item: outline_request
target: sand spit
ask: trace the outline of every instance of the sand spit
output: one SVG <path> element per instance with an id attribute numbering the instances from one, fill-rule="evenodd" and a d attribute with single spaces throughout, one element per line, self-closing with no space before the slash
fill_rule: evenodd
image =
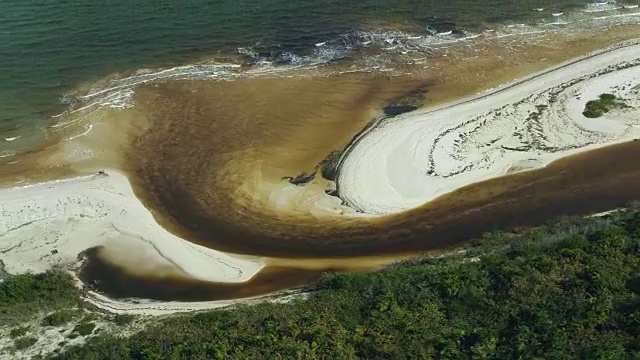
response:
<path id="1" fill-rule="evenodd" d="M 151 214 L 135 196 L 126 177 L 117 171 L 107 170 L 105 174 L 98 174 L 14 188 L 0 190 L 0 259 L 4 262 L 6 271 L 13 274 L 45 271 L 54 266 L 72 267 L 79 263 L 78 256 L 83 250 L 102 245 L 106 253 L 117 257 L 118 263 L 137 273 L 171 273 L 207 281 L 238 283 L 249 280 L 264 267 L 262 262 L 255 260 L 239 259 L 223 253 L 196 245 L 172 235 L 157 224 Z M 135 308 L 135 303 L 130 303 L 127 308 Z M 105 301 L 101 301 L 102 307 L 106 306 Z M 119 308 L 111 303 L 110 308 Z"/>
<path id="2" fill-rule="evenodd" d="M 380 215 L 395 213 L 417 206 L 460 187 L 515 171 L 542 167 L 556 159 L 578 152 L 640 137 L 640 102 L 637 87 L 640 83 L 640 43 L 634 40 L 568 62 L 469 98 L 422 111 L 413 112 L 385 120 L 373 127 L 352 146 L 341 165 L 337 181 L 340 197 L 353 207 L 366 213 Z M 597 99 L 601 93 L 613 93 L 627 104 L 628 108 L 612 111 L 599 118 L 591 119 L 582 115 L 587 101 Z"/>

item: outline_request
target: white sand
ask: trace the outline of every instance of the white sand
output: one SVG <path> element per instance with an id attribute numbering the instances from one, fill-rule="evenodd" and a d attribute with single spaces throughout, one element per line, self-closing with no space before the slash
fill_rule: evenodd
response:
<path id="1" fill-rule="evenodd" d="M 466 185 L 505 174 L 510 168 L 529 169 L 541 167 L 557 159 L 574 153 L 640 137 L 640 96 L 631 88 L 640 85 L 640 65 L 640 52 L 640 44 L 635 40 L 563 64 L 466 99 L 434 108 L 405 114 L 381 122 L 357 141 L 343 160 L 337 181 L 340 195 L 350 206 L 370 214 L 381 215 L 399 212 L 420 205 L 441 195 Z M 632 109 L 614 110 L 595 120 L 581 115 L 587 101 L 597 99 L 601 93 L 612 93 L 625 99 Z M 622 65 L 631 66 L 623 70 L 614 70 Z"/>
<path id="2" fill-rule="evenodd" d="M 101 294 L 90 291 L 87 296 L 87 300 L 93 305 L 101 309 L 111 313 L 121 313 L 150 316 L 159 316 L 182 312 L 201 311 L 225 307 L 238 304 L 248 305 L 266 301 L 271 302 L 283 303 L 295 298 L 303 298 L 307 295 L 299 291 L 293 291 L 241 299 L 210 301 L 190 302 L 168 301 L 158 301 L 139 299 L 124 301 L 120 301 L 109 298 Z"/>
<path id="3" fill-rule="evenodd" d="M 193 244 L 169 233 L 156 223 L 151 214 L 135 196 L 126 177 L 117 171 L 107 169 L 107 175 L 94 175 L 16 188 L 0 189 L 0 259 L 4 262 L 6 272 L 13 274 L 45 271 L 55 265 L 67 266 L 75 264 L 81 251 L 101 244 L 121 263 L 137 271 L 144 271 L 172 267 L 178 271 L 197 279 L 222 282 L 245 282 L 263 268 L 263 263 L 257 260 L 239 259 L 224 253 Z M 115 303 L 110 307 L 126 307 Z M 134 304 L 128 304 L 126 308 L 135 308 Z"/>

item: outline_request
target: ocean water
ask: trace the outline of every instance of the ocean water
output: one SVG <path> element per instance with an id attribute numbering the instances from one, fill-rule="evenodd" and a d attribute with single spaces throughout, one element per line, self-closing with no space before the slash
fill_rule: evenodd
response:
<path id="1" fill-rule="evenodd" d="M 509 21 L 536 23 L 553 19 L 551 13 L 566 10 L 584 8 L 589 0 L 525 0 L 517 1 L 495 0 L 409 0 L 399 1 L 377 0 L 346 1 L 340 0 L 319 1 L 273 0 L 158 2 L 133 5 L 127 2 L 97 2 L 60 1 L 50 2 L 29 0 L 25 1 L 2 1 L 0 5 L 0 130 L 33 126 L 37 127 L 44 118 L 62 111 L 70 100 L 70 94 L 81 84 L 87 84 L 114 73 L 144 68 L 167 67 L 191 62 L 198 59 L 242 53 L 262 59 L 290 62 L 317 50 L 315 44 L 327 41 L 344 49 L 345 41 L 354 41 L 347 36 L 355 31 L 413 27 L 419 32 L 428 25 L 439 31 L 460 29 L 471 30 Z M 341 57 L 342 53 L 325 51 L 326 58 Z"/>

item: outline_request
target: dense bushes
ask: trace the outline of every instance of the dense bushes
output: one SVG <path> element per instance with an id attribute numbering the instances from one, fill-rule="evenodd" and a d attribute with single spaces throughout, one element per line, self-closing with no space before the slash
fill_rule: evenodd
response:
<path id="1" fill-rule="evenodd" d="M 22 337 L 15 340 L 14 342 L 14 346 L 16 350 L 23 350 L 28 348 L 32 346 L 37 343 L 38 339 L 32 336 L 25 336 L 27 337 Z"/>
<path id="2" fill-rule="evenodd" d="M 594 118 L 601 117 L 605 113 L 616 107 L 627 107 L 624 103 L 618 100 L 618 99 L 615 95 L 606 93 L 600 95 L 598 100 L 592 100 L 587 102 L 583 114 L 586 117 L 590 118 Z"/>
<path id="3" fill-rule="evenodd" d="M 66 273 L 54 270 L 36 275 L 28 274 L 11 276 L 0 283 L 0 324 L 15 323 L 31 317 L 40 312 L 76 306 L 80 304 L 79 290 L 74 286 L 73 279 Z"/>
<path id="4" fill-rule="evenodd" d="M 43 318 L 42 323 L 43 326 L 47 326 L 56 327 L 64 325 L 72 321 L 78 316 L 78 312 L 71 310 L 66 309 L 58 311 L 52 313 Z"/>
<path id="5" fill-rule="evenodd" d="M 96 328 L 96 324 L 92 322 L 87 320 L 84 320 L 75 326 L 72 332 L 78 334 L 82 336 L 86 336 L 92 334 L 95 328 Z"/>
<path id="6" fill-rule="evenodd" d="M 116 325 L 121 326 L 125 326 L 130 324 L 134 322 L 135 320 L 135 316 L 128 314 L 117 314 L 113 316 L 113 321 Z"/>
<path id="7" fill-rule="evenodd" d="M 56 359 L 219 359 L 306 358 L 343 359 L 358 358 L 379 359 L 434 358 L 448 359 L 585 358 L 615 359 L 638 358 L 640 353 L 640 214 L 628 210 L 603 218 L 565 219 L 522 234 L 490 233 L 464 254 L 403 264 L 375 273 L 333 274 L 324 278 L 309 299 L 282 304 L 266 304 L 169 318 L 129 338 L 103 335 L 90 340 L 83 346 L 70 348 Z"/>

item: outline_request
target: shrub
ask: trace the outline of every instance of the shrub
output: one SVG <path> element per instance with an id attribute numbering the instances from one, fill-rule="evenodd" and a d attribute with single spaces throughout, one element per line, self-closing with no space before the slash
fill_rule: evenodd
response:
<path id="1" fill-rule="evenodd" d="M 69 274 L 59 271 L 52 270 L 41 274 L 26 274 L 10 276 L 0 283 L 0 323 L 7 324 L 19 324 L 26 320 L 31 319 L 43 311 L 49 311 L 78 306 L 81 302 L 78 290 Z"/>
<path id="2" fill-rule="evenodd" d="M 615 95 L 606 93 L 600 95 L 598 100 L 592 100 L 587 102 L 583 114 L 585 117 L 592 118 L 596 118 L 600 117 L 605 113 L 614 108 L 621 107 L 627 107 L 624 103 L 620 101 L 615 101 L 619 99 Z"/>
<path id="3" fill-rule="evenodd" d="M 68 310 L 61 310 L 48 315 L 43 319 L 42 324 L 44 326 L 52 326 L 54 327 L 63 325 L 68 323 L 74 319 L 77 315 L 76 311 Z"/>
<path id="4" fill-rule="evenodd" d="M 75 326 L 74 330 L 73 328 L 73 333 L 76 333 L 83 336 L 89 335 L 92 333 L 96 326 L 96 324 L 92 322 L 86 322 L 84 321 Z"/>
<path id="5" fill-rule="evenodd" d="M 32 346 L 36 343 L 37 343 L 37 338 L 30 336 L 25 336 L 27 337 L 22 337 L 17 339 L 14 341 L 14 345 L 17 350 L 23 350 L 28 348 Z"/>
<path id="6" fill-rule="evenodd" d="M 45 303 L 53 301 L 56 302 L 77 303 L 79 299 L 78 289 L 74 286 L 72 278 L 68 274 L 58 271 L 52 270 L 47 272 L 39 274 L 24 274 L 11 276 L 0 283 L 0 306 L 5 307 L 17 304 L 30 302 Z"/>
<path id="7" fill-rule="evenodd" d="M 21 337 L 27 334 L 29 327 L 25 326 L 21 327 L 19 327 L 11 329 L 10 333 L 10 337 L 15 339 L 16 338 Z"/>
<path id="8" fill-rule="evenodd" d="M 598 107 L 598 106 L 594 104 L 594 101 L 589 101 L 586 106 L 586 108 L 584 112 L 583 113 L 584 116 L 590 118 L 597 118 L 602 116 L 603 114 L 603 110 Z"/>
<path id="9" fill-rule="evenodd" d="M 135 318 L 133 315 L 125 314 L 116 314 L 113 318 L 114 323 L 119 326 L 124 326 L 129 324 L 132 323 Z"/>
<path id="10" fill-rule="evenodd" d="M 599 97 L 602 102 L 606 103 L 610 103 L 616 100 L 616 96 L 612 94 L 608 93 L 604 93 L 599 96 Z"/>

